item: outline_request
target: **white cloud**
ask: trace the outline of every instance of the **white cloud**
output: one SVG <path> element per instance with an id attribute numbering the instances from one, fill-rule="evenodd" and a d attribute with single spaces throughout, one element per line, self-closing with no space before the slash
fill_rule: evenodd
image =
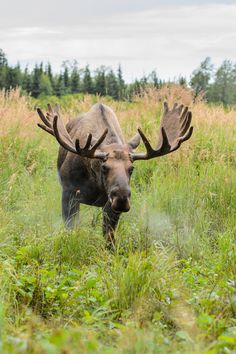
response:
<path id="1" fill-rule="evenodd" d="M 103 64 L 117 67 L 118 63 L 122 64 L 126 78 L 130 79 L 148 72 L 156 68 L 160 76 L 166 79 L 180 74 L 189 75 L 206 56 L 210 56 L 217 65 L 226 57 L 236 61 L 236 49 L 234 45 L 236 37 L 236 5 L 216 4 L 186 5 L 174 5 L 172 0 L 172 5 L 162 5 L 148 10 L 130 11 L 114 13 L 107 16 L 87 17 L 77 23 L 67 24 L 50 23 L 44 26 L 28 26 L 27 21 L 25 26 L 13 27 L 5 29 L 0 29 L 0 40 L 1 46 L 8 56 L 10 62 L 14 63 L 18 60 L 24 63 L 31 62 L 49 61 L 59 70 L 60 63 L 67 59 L 77 59 L 82 66 L 89 63 L 93 68 Z"/>

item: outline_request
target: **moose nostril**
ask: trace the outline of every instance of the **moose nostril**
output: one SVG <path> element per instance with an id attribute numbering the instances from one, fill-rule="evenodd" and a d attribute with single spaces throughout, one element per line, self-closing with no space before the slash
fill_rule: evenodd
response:
<path id="1" fill-rule="evenodd" d="M 116 189 L 112 189 L 114 190 L 111 190 L 110 195 L 111 199 L 116 198 L 114 197 L 118 196 L 118 191 Z"/>
<path id="2" fill-rule="evenodd" d="M 129 199 L 131 195 L 131 191 L 129 189 L 125 190 L 113 189 L 113 191 L 112 189 L 110 193 L 110 197 L 113 201 L 114 198 L 117 198 L 123 200 Z"/>

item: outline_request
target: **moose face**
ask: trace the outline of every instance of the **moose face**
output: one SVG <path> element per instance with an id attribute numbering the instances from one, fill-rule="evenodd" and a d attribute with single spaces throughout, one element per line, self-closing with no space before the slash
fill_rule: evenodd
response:
<path id="1" fill-rule="evenodd" d="M 128 212 L 130 208 L 130 201 L 131 193 L 129 184 L 131 175 L 133 171 L 133 167 L 130 155 L 130 147 L 127 145 L 111 144 L 106 146 L 101 150 L 108 154 L 106 160 L 101 164 L 101 168 L 100 172 L 102 181 L 107 193 L 113 211 L 118 213 L 123 212 Z"/>

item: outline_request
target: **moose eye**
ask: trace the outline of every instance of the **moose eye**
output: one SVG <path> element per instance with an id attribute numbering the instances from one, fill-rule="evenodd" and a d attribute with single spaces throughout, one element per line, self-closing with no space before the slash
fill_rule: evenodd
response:
<path id="1" fill-rule="evenodd" d="M 105 165 L 102 165 L 101 170 L 103 174 L 107 174 L 109 171 L 109 167 Z"/>
<path id="2" fill-rule="evenodd" d="M 128 171 L 130 176 L 131 175 L 132 175 L 134 168 L 132 165 L 131 167 L 129 167 Z"/>

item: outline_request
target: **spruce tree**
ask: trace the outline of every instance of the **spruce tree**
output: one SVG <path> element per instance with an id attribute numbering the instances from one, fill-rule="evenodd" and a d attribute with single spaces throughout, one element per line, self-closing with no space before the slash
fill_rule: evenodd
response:
<path id="1" fill-rule="evenodd" d="M 0 49 L 0 89 L 2 89 L 6 87 L 6 79 L 8 68 L 8 64 L 6 56 L 2 49 Z"/>
<path id="2" fill-rule="evenodd" d="M 150 83 L 156 88 L 160 88 L 160 82 L 157 75 L 156 70 L 154 70 L 150 73 L 149 77 Z"/>
<path id="3" fill-rule="evenodd" d="M 51 64 L 48 62 L 45 68 L 45 73 L 48 77 L 52 85 L 53 85 L 53 75 L 52 71 Z"/>
<path id="4" fill-rule="evenodd" d="M 83 92 L 85 93 L 92 94 L 93 92 L 93 83 L 90 71 L 88 64 L 85 68 L 83 78 Z"/>
<path id="5" fill-rule="evenodd" d="M 96 70 L 95 81 L 95 92 L 100 95 L 105 96 L 106 94 L 106 87 L 105 70 L 105 66 L 104 68 L 103 66 Z"/>
<path id="6" fill-rule="evenodd" d="M 55 78 L 54 94 L 59 97 L 63 95 L 64 93 L 65 95 L 65 90 L 64 79 L 63 74 L 61 74 L 56 77 Z"/>
<path id="7" fill-rule="evenodd" d="M 106 94 L 110 96 L 115 99 L 118 99 L 119 97 L 119 88 L 118 84 L 117 79 L 113 71 L 114 70 L 110 70 L 106 76 Z"/>
<path id="8" fill-rule="evenodd" d="M 37 64 L 36 64 L 33 70 L 32 79 L 31 93 L 33 97 L 37 98 L 39 96 L 40 92 L 40 75 L 41 77 L 40 69 Z"/>
<path id="9" fill-rule="evenodd" d="M 23 75 L 22 74 L 21 69 L 19 64 L 18 64 L 14 67 L 9 67 L 7 70 L 6 77 L 5 88 L 9 89 L 14 88 L 21 86 L 22 82 Z"/>
<path id="10" fill-rule="evenodd" d="M 118 66 L 117 76 L 118 92 L 118 97 L 120 100 L 124 98 L 125 94 L 125 83 L 123 79 L 123 75 L 121 65 Z"/>
<path id="11" fill-rule="evenodd" d="M 42 73 L 40 77 L 39 86 L 40 91 L 40 95 L 51 95 L 53 94 L 53 90 L 49 77 L 44 73 Z"/>
<path id="12" fill-rule="evenodd" d="M 65 93 L 70 93 L 70 83 L 69 70 L 66 64 L 64 67 L 63 75 L 64 89 Z"/>
<path id="13" fill-rule="evenodd" d="M 31 76 L 28 70 L 28 67 L 26 67 L 24 71 L 22 83 L 22 86 L 23 90 L 27 92 L 28 94 L 31 93 L 31 89 L 32 83 Z"/>
<path id="14" fill-rule="evenodd" d="M 74 62 L 72 70 L 71 75 L 70 81 L 71 93 L 78 93 L 80 90 L 80 77 L 77 62 Z"/>
<path id="15" fill-rule="evenodd" d="M 0 47 L 0 67 L 3 66 L 7 66 L 8 64 L 6 55 L 2 49 Z"/>
<path id="16" fill-rule="evenodd" d="M 180 76 L 178 79 L 178 84 L 182 86 L 187 86 L 187 80 L 184 76 Z"/>

